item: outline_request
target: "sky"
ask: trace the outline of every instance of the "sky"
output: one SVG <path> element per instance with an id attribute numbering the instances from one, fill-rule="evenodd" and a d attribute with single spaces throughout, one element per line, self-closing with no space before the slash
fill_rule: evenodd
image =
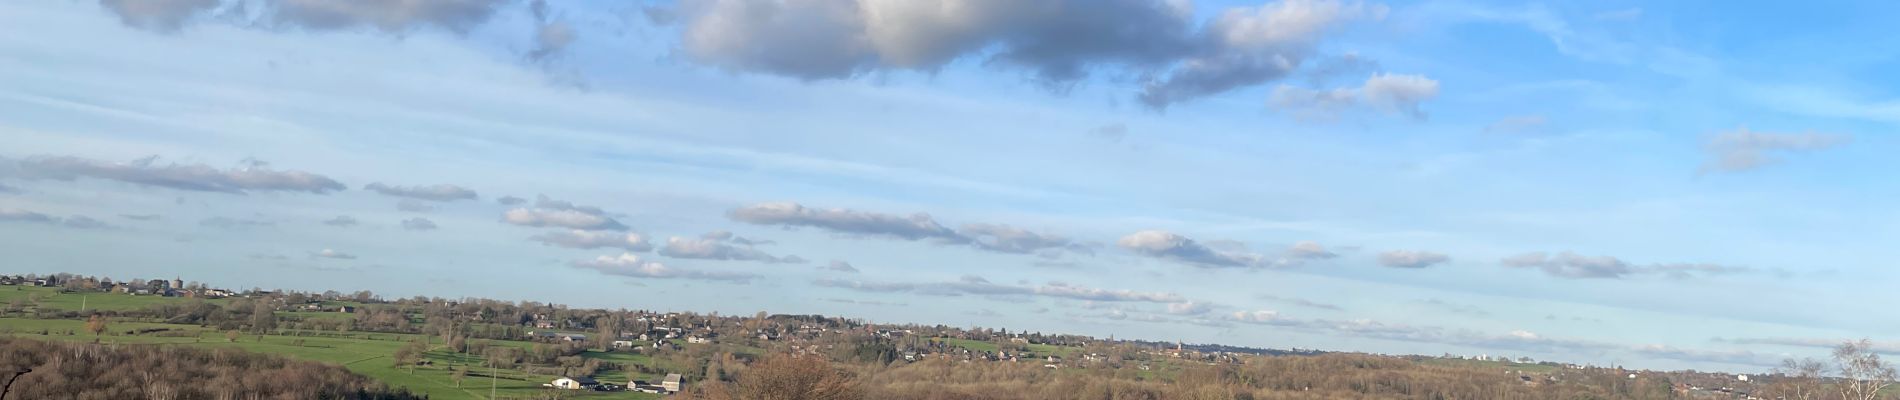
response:
<path id="1" fill-rule="evenodd" d="M 1900 320 L 1877 317 L 1895 293 L 1900 218 L 1889 129 L 1900 119 L 1897 42 L 1865 39 L 1890 34 L 1895 3 L 1606 2 L 1047 0 L 706 0 L 548 3 L 507 0 L 64 0 L 0 4 L 0 252 L 10 273 L 68 272 L 121 278 L 182 278 L 218 286 L 540 301 L 594 307 L 752 314 L 761 311 L 1166 341 L 1403 354 L 1488 355 L 1646 368 L 1763 371 L 1785 358 L 1820 357 L 1841 340 L 1871 338 L 1881 350 L 1900 352 Z"/>

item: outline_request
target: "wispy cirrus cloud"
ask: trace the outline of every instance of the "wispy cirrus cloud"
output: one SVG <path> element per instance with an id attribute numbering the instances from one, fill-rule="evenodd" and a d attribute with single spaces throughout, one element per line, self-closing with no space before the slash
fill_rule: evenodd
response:
<path id="1" fill-rule="evenodd" d="M 1851 136 L 1835 134 L 1813 133 L 1788 134 L 1751 131 L 1744 126 L 1732 131 L 1719 133 L 1708 137 L 1704 143 L 1704 149 L 1709 159 L 1700 167 L 1699 172 L 1740 172 L 1756 169 L 1781 162 L 1786 155 L 1820 151 L 1844 145 L 1851 141 Z"/>

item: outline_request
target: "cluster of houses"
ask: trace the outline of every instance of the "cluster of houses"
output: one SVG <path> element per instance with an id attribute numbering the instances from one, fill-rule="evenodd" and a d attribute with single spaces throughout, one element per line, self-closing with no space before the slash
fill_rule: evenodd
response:
<path id="1" fill-rule="evenodd" d="M 71 290 L 87 290 L 134 295 L 152 295 L 173 297 L 220 298 L 236 295 L 231 291 L 222 289 L 201 287 L 188 287 L 182 279 L 176 278 L 170 280 L 156 279 L 140 281 L 136 279 L 116 282 L 109 278 L 74 277 L 62 278 L 58 276 L 37 277 L 17 275 L 0 275 L 0 285 L 11 286 L 46 287 L 60 287 Z"/>
<path id="2" fill-rule="evenodd" d="M 634 391 L 646 393 L 665 394 L 670 394 L 678 392 L 682 389 L 683 379 L 681 374 L 674 373 L 665 375 L 661 382 L 653 383 L 642 380 L 631 380 L 624 386 L 601 382 L 591 377 L 564 377 L 558 378 L 542 386 L 556 389 L 575 390 L 616 391 Z"/>

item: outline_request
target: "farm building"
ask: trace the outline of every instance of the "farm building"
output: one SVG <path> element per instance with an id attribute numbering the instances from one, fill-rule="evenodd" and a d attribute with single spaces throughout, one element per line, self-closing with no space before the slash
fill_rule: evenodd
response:
<path id="1" fill-rule="evenodd" d="M 561 377 L 552 381 L 548 386 L 561 389 L 575 390 L 592 388 L 599 385 L 597 381 L 590 377 Z"/>

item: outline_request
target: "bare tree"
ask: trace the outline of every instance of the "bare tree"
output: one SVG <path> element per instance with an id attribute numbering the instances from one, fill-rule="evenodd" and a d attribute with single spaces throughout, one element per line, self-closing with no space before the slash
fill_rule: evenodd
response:
<path id="1" fill-rule="evenodd" d="M 1884 362 L 1872 348 L 1872 342 L 1866 338 L 1858 341 L 1846 342 L 1836 347 L 1833 352 L 1833 357 L 1839 366 L 1839 371 L 1842 378 L 1841 391 L 1844 398 L 1851 400 L 1873 400 L 1880 396 L 1879 391 L 1893 383 L 1899 374 L 1894 367 Z"/>
<path id="2" fill-rule="evenodd" d="M 1773 371 L 1785 377 L 1776 382 L 1771 389 L 1781 398 L 1789 400 L 1814 400 L 1820 395 L 1827 366 L 1821 361 L 1810 358 L 1800 360 L 1790 359 L 1784 359 L 1781 365 Z"/>

